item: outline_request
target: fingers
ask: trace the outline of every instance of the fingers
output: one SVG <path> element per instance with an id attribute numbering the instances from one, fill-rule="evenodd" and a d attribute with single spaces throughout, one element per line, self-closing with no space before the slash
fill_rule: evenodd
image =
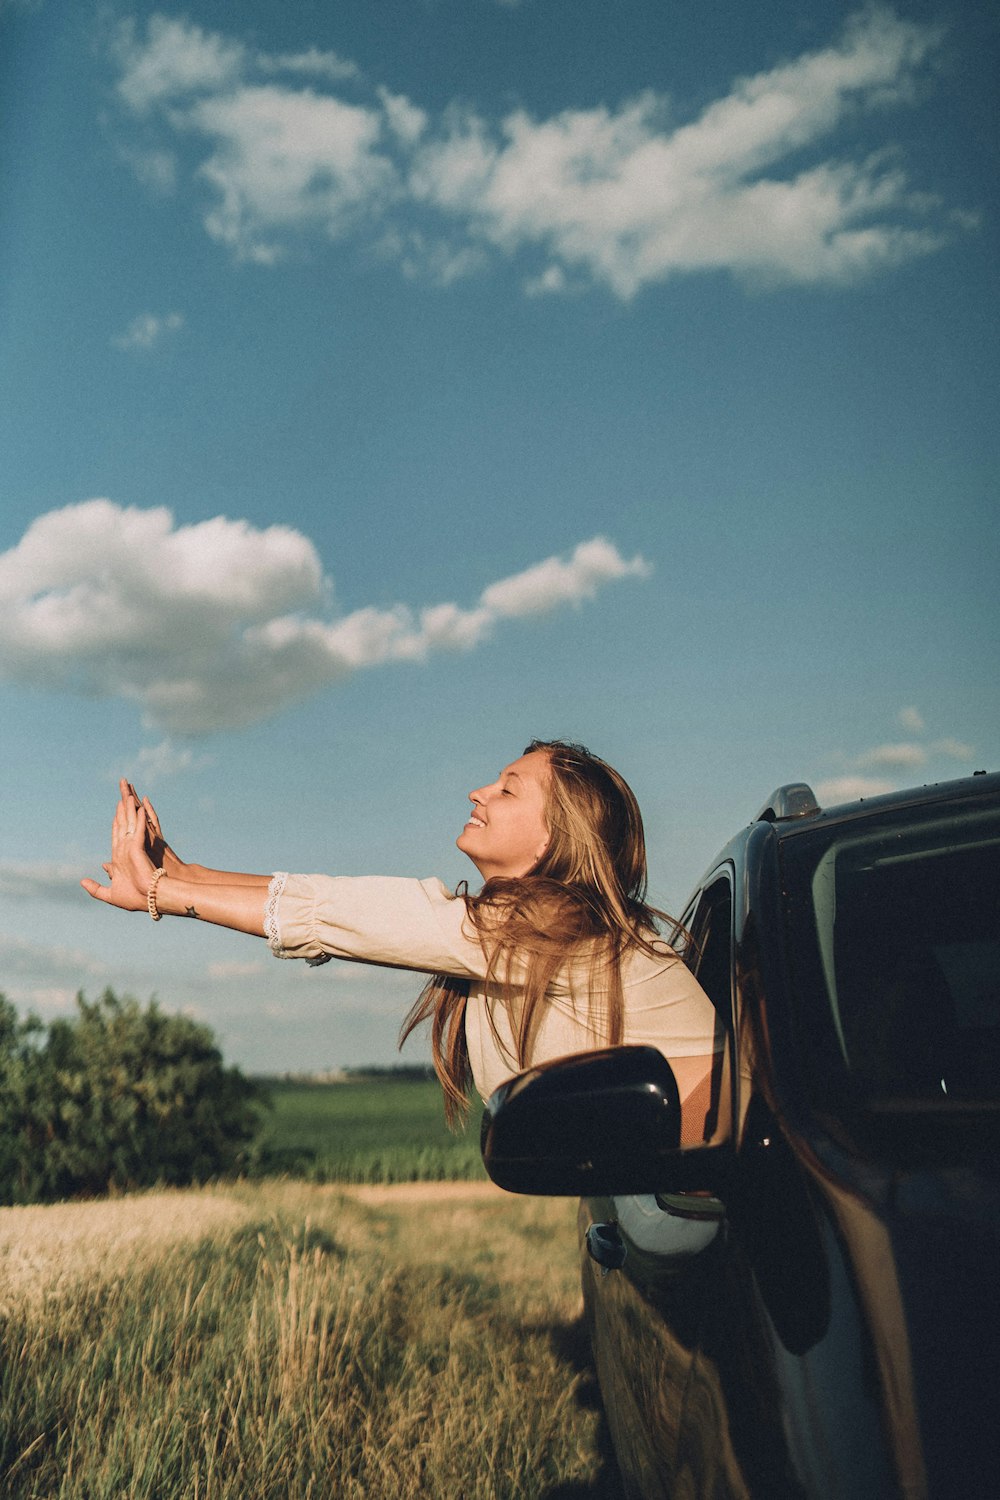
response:
<path id="1" fill-rule="evenodd" d="M 145 833 L 145 812 L 135 800 L 132 794 L 123 794 L 115 813 L 114 828 L 119 836 L 132 837 L 140 827 Z"/>
<path id="2" fill-rule="evenodd" d="M 106 902 L 110 899 L 110 889 L 102 886 L 96 881 L 90 878 L 83 878 L 80 882 L 81 886 L 89 895 L 95 899 Z"/>

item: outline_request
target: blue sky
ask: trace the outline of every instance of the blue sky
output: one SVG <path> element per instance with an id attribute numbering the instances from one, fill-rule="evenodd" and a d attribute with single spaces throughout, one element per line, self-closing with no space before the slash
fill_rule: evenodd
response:
<path id="1" fill-rule="evenodd" d="M 808 779 L 827 800 L 997 767 L 997 20 L 975 5 L 915 3 L 873 8 L 734 0 L 704 8 L 628 0 L 407 0 L 160 5 L 0 2 L 0 318 L 0 719 L 7 792 L 0 844 L 0 989 L 47 1017 L 108 984 L 206 1018 L 233 1060 L 255 1071 L 389 1061 L 414 979 L 336 965 L 308 972 L 233 934 L 113 914 L 91 903 L 75 882 L 100 867 L 119 773 L 150 791 L 181 854 L 231 868 L 439 875 L 451 885 L 473 871 L 454 848 L 468 794 L 537 735 L 581 739 L 625 772 L 645 808 L 655 897 L 676 909 L 716 848 L 782 781 Z"/>

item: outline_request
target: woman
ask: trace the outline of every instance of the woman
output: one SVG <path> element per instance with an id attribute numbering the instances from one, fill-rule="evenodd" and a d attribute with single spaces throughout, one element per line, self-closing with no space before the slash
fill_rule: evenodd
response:
<path id="1" fill-rule="evenodd" d="M 534 741 L 495 781 L 468 794 L 474 808 L 457 841 L 484 879 L 478 896 L 450 893 L 439 880 L 236 874 L 185 863 L 165 844 L 154 808 L 124 780 L 114 820 L 107 886 L 86 878 L 81 883 L 92 897 L 122 909 L 201 920 L 267 939 L 275 956 L 322 963 L 333 957 L 415 970 L 432 975 L 403 1025 L 403 1039 L 424 1020 L 431 1021 L 434 1062 L 451 1122 L 465 1113 L 471 1082 L 485 1100 L 499 1083 L 534 1062 L 604 1046 L 642 1042 L 658 1046 L 671 1060 L 682 1098 L 682 1140 L 700 1142 L 711 1130 L 713 1085 L 721 1070 L 721 1041 L 713 1008 L 693 976 L 656 932 L 661 913 L 647 905 L 644 835 L 637 800 L 618 772 L 583 748 L 563 741 Z"/>

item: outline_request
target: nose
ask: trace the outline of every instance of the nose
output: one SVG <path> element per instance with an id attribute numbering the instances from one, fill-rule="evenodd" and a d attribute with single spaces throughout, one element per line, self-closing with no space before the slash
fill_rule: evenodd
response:
<path id="1" fill-rule="evenodd" d="M 484 799 L 485 787 L 471 791 L 468 795 L 468 799 L 475 805 L 481 805 Z"/>

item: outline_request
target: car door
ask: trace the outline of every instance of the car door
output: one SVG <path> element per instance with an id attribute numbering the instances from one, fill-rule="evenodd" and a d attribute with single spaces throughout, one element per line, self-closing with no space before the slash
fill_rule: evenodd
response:
<path id="1" fill-rule="evenodd" d="M 676 1496 L 680 1471 L 686 1471 L 687 1495 L 742 1495 L 738 1472 L 720 1435 L 726 1428 L 719 1400 L 706 1402 L 706 1380 L 699 1375 L 697 1401 L 689 1410 L 688 1397 L 707 1308 L 717 1296 L 719 1259 L 724 1253 L 724 1204 L 711 1193 L 660 1193 L 585 1200 L 581 1228 L 603 1222 L 625 1252 L 620 1268 L 611 1270 L 584 1255 L 584 1300 L 606 1412 L 628 1494 L 652 1500 Z M 723 868 L 692 904 L 682 925 L 688 935 L 676 945 L 715 1005 L 726 1046 L 727 1067 L 719 1067 L 712 1102 L 717 1121 L 731 1117 L 731 1069 L 727 1063 L 732 1015 L 732 872 Z M 695 1453 L 697 1474 L 690 1469 Z"/>

